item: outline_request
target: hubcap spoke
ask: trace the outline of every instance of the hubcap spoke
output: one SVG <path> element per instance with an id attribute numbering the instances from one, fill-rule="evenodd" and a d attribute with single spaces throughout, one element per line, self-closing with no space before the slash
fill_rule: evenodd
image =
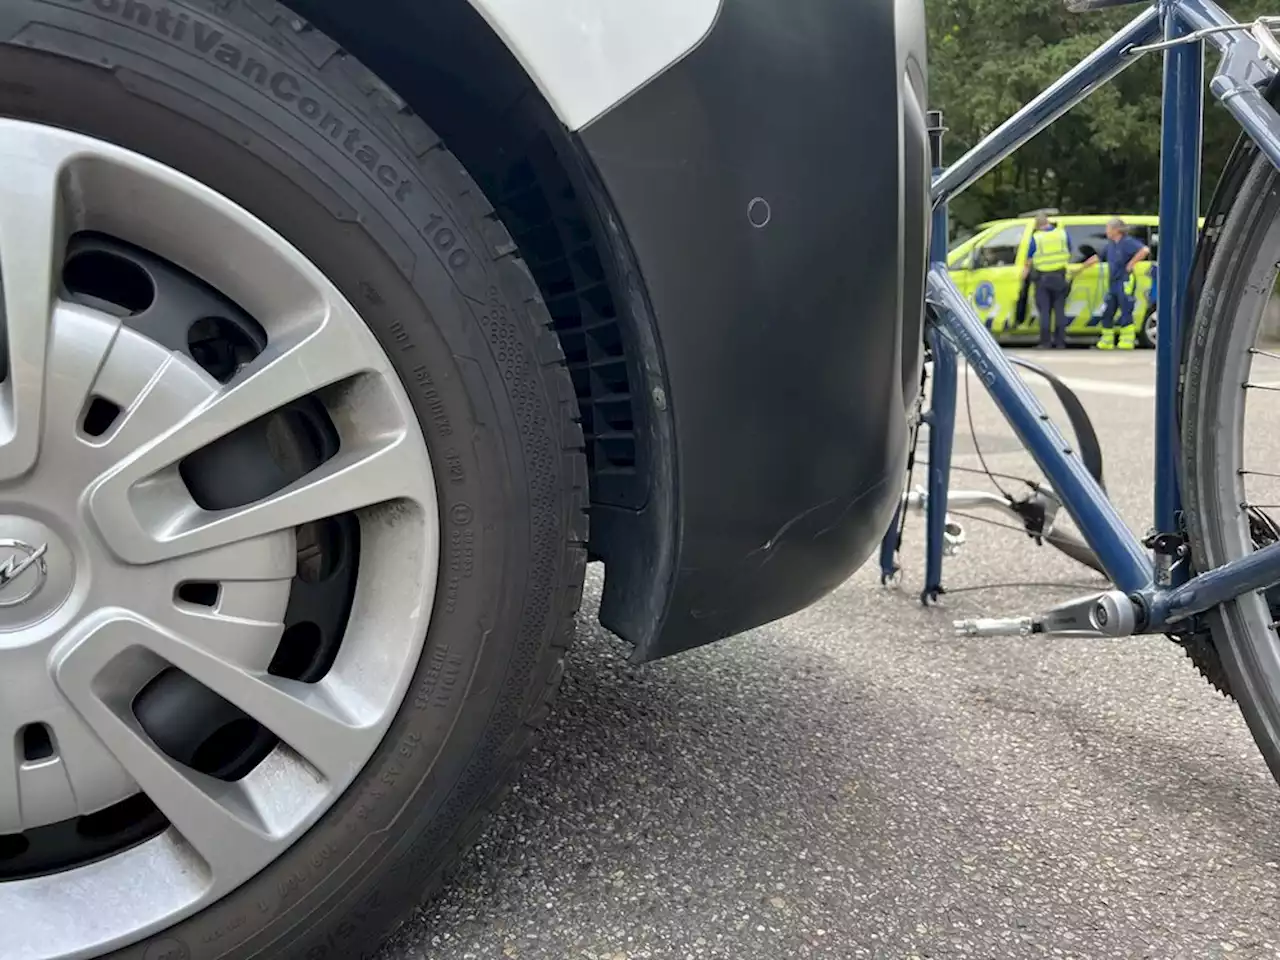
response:
<path id="1" fill-rule="evenodd" d="M 210 611 L 191 609 L 173 610 L 166 625 L 185 640 L 226 664 L 250 674 L 265 674 L 278 644 L 283 628 L 282 623 L 227 616 Z"/>
<path id="2" fill-rule="evenodd" d="M 97 442 L 103 445 L 104 456 L 117 460 L 125 459 L 151 441 L 156 435 L 177 425 L 191 408 L 203 401 L 208 391 L 199 374 L 158 345 L 135 335 L 117 338 L 104 358 L 92 384 L 94 392 L 118 403 L 123 410 L 110 434 Z M 79 411 L 77 406 L 69 412 L 74 421 Z M 82 404 L 89 391 L 83 390 L 78 400 Z"/>
<path id="3" fill-rule="evenodd" d="M 236 784 L 227 784 L 183 767 L 163 754 L 144 733 L 129 708 L 129 697 L 109 684 L 100 685 L 103 651 L 85 647 L 86 642 L 119 652 L 129 644 L 126 631 L 132 626 L 143 626 L 137 621 L 114 617 L 91 629 L 58 665 L 58 679 L 63 692 L 91 726 L 104 746 L 212 869 L 215 877 L 225 870 L 235 870 L 237 860 L 255 861 L 271 838 Z"/>
<path id="4" fill-rule="evenodd" d="M 236 582 L 258 582 L 288 580 L 296 574 L 297 556 L 294 539 L 291 535 L 264 537 L 232 543 L 172 559 L 165 566 L 173 586 L 185 581 Z"/>
<path id="5" fill-rule="evenodd" d="M 119 323 L 108 321 L 100 314 L 72 304 L 60 304 L 55 311 L 53 323 L 54 333 L 47 362 L 49 386 L 44 431 L 46 444 L 64 442 L 75 433 L 83 407 L 111 354 L 119 332 Z"/>
<path id="6" fill-rule="evenodd" d="M 50 140 L 16 141 L 0 132 L 0 167 L 5 171 L 0 180 L 0 284 L 3 288 L 3 309 L 9 376 L 0 395 L 0 481 L 21 476 L 32 468 L 38 455 L 40 425 L 45 392 L 45 372 L 55 291 L 68 231 L 63 193 L 63 177 L 69 154 Z"/>
<path id="7" fill-rule="evenodd" d="M 419 466 L 415 453 L 402 436 L 395 436 L 362 450 L 339 455 L 308 476 L 273 496 L 244 508 L 216 515 L 204 522 L 198 522 L 172 536 L 161 548 L 168 551 L 204 550 L 281 530 L 294 528 L 304 523 L 410 495 L 413 485 L 403 472 Z"/>
<path id="8" fill-rule="evenodd" d="M 296 542 L 291 532 L 232 543 L 168 561 L 151 573 L 169 587 L 148 613 L 161 628 L 220 659 L 248 671 L 265 672 L 280 641 L 291 581 L 297 566 Z M 214 591 L 217 599 L 203 604 L 182 599 L 183 584 L 204 583 Z"/>
<path id="9" fill-rule="evenodd" d="M 207 625 L 194 631 L 198 639 L 172 634 L 126 610 L 104 612 L 94 621 L 87 623 L 78 640 L 63 653 L 55 669 L 60 688 L 81 713 L 94 713 L 96 704 L 110 698 L 109 679 L 124 668 L 114 662 L 133 649 L 142 648 L 154 654 L 159 661 L 178 668 L 268 728 L 328 778 L 348 776 L 377 731 L 355 723 L 326 684 L 304 684 L 244 668 L 226 660 L 198 640 L 216 645 L 223 632 Z M 129 670 L 131 682 L 137 674 Z"/>
<path id="10" fill-rule="evenodd" d="M 99 495 L 130 485 L 169 466 L 223 436 L 321 388 L 382 366 L 350 328 L 343 315 L 349 308 L 334 306 L 318 322 L 297 324 L 303 328 L 285 335 L 281 343 L 269 345 L 248 371 L 175 427 L 166 431 L 114 472 L 113 476 L 99 488 Z"/>
<path id="11" fill-rule="evenodd" d="M 275 494 L 245 507 L 214 512 L 191 506 L 145 523 L 135 510 L 117 475 L 96 488 L 89 501 L 100 532 L 116 554 L 129 563 L 152 563 L 214 549 L 394 499 L 415 497 L 420 490 L 425 460 L 421 451 L 409 442 L 406 431 L 373 439 L 362 446 L 340 453 L 308 475 Z"/>
<path id="12" fill-rule="evenodd" d="M 88 702 L 88 715 L 104 745 L 129 773 L 187 843 L 191 845 L 212 871 L 215 879 L 234 874 L 245 864 L 261 861 L 263 848 L 272 846 L 272 838 L 239 786 L 222 782 L 182 767 L 159 751 L 145 734 L 131 714 L 118 714 L 99 702 Z"/>

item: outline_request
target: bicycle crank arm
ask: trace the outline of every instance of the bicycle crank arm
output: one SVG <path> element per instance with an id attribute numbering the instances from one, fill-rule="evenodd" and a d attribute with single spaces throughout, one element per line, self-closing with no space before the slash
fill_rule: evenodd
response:
<path id="1" fill-rule="evenodd" d="M 1122 637 L 1134 635 L 1137 625 L 1137 617 L 1133 602 L 1122 591 L 1111 590 L 1074 599 L 1055 607 L 1040 615 L 1012 618 L 980 618 L 954 621 L 957 635 L 971 637 L 1026 636 L 1034 634 L 1048 634 L 1064 636 Z"/>

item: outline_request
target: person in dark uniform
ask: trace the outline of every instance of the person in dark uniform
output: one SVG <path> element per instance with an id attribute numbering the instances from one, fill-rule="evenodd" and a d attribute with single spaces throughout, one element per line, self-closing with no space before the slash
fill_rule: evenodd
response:
<path id="1" fill-rule="evenodd" d="M 1022 278 L 1019 288 L 1019 294 L 1015 308 L 1013 325 L 1015 330 L 1020 330 L 1027 324 L 1028 311 L 1034 292 L 1034 276 L 1026 273 Z"/>
<path id="2" fill-rule="evenodd" d="M 1152 262 L 1149 275 L 1150 283 L 1148 294 L 1148 308 L 1145 316 L 1150 318 L 1153 317 L 1158 319 L 1158 277 L 1157 275 L 1158 267 L 1157 263 Z"/>
<path id="3" fill-rule="evenodd" d="M 1129 234 L 1125 222 L 1118 217 L 1108 221 L 1106 229 L 1108 239 L 1100 258 L 1106 261 L 1108 272 L 1108 290 L 1104 304 L 1101 335 L 1095 346 L 1099 349 L 1111 350 L 1116 349 L 1131 350 L 1135 347 L 1133 271 L 1137 264 L 1148 257 L 1149 247 Z M 1099 256 L 1094 255 L 1081 265 L 1082 269 L 1099 261 Z M 1119 324 L 1114 323 L 1117 311 L 1121 314 Z"/>
<path id="4" fill-rule="evenodd" d="M 1036 216 L 1036 227 L 1028 249 L 1027 265 L 1024 269 L 1024 280 L 1034 272 L 1036 293 L 1035 297 L 1040 327 L 1039 347 L 1066 348 L 1066 300 L 1069 288 L 1067 270 L 1071 257 L 1071 245 L 1065 229 L 1054 225 L 1046 214 Z"/>

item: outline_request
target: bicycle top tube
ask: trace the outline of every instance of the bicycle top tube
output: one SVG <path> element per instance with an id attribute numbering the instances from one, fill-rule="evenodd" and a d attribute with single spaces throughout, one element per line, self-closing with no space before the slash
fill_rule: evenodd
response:
<path id="1" fill-rule="evenodd" d="M 1136 17 L 1120 31 L 984 138 L 953 164 L 949 165 L 932 183 L 932 198 L 935 205 L 948 202 L 1099 87 L 1103 85 L 1136 60 L 1127 54 L 1128 49 L 1159 37 L 1160 16 L 1156 7 L 1150 7 Z"/>
<path id="2" fill-rule="evenodd" d="M 949 201 L 1092 93 L 1137 60 L 1132 49 L 1161 40 L 1161 6 L 1152 4 L 1104 43 L 933 179 L 932 194 L 934 205 Z M 1261 53 L 1245 27 L 1212 0 L 1169 0 L 1166 10 L 1184 24 L 1188 31 L 1215 31 L 1202 38 L 1225 55 L 1224 67 L 1215 80 L 1215 94 L 1221 99 L 1247 91 L 1256 93 L 1256 83 L 1276 73 L 1276 69 Z M 1135 4 L 1144 0 L 1075 0 L 1067 5 L 1080 11 Z"/>

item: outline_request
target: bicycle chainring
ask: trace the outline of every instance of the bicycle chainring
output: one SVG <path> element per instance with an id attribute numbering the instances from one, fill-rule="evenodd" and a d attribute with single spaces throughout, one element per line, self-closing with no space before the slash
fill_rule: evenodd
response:
<path id="1" fill-rule="evenodd" d="M 1232 697 L 1229 682 L 1222 665 L 1221 659 L 1208 626 L 1202 622 L 1193 634 L 1175 638 L 1201 675 L 1224 696 Z M 1250 506 L 1248 510 L 1251 538 L 1256 550 L 1280 540 L 1280 526 L 1267 514 L 1258 508 Z M 1280 621 L 1280 584 L 1266 591 L 1267 602 L 1273 621 Z"/>
<path id="2" fill-rule="evenodd" d="M 1233 698 L 1229 683 L 1222 666 L 1221 660 L 1206 624 L 1193 634 L 1175 638 L 1202 677 L 1220 693 L 1229 698 Z"/>

